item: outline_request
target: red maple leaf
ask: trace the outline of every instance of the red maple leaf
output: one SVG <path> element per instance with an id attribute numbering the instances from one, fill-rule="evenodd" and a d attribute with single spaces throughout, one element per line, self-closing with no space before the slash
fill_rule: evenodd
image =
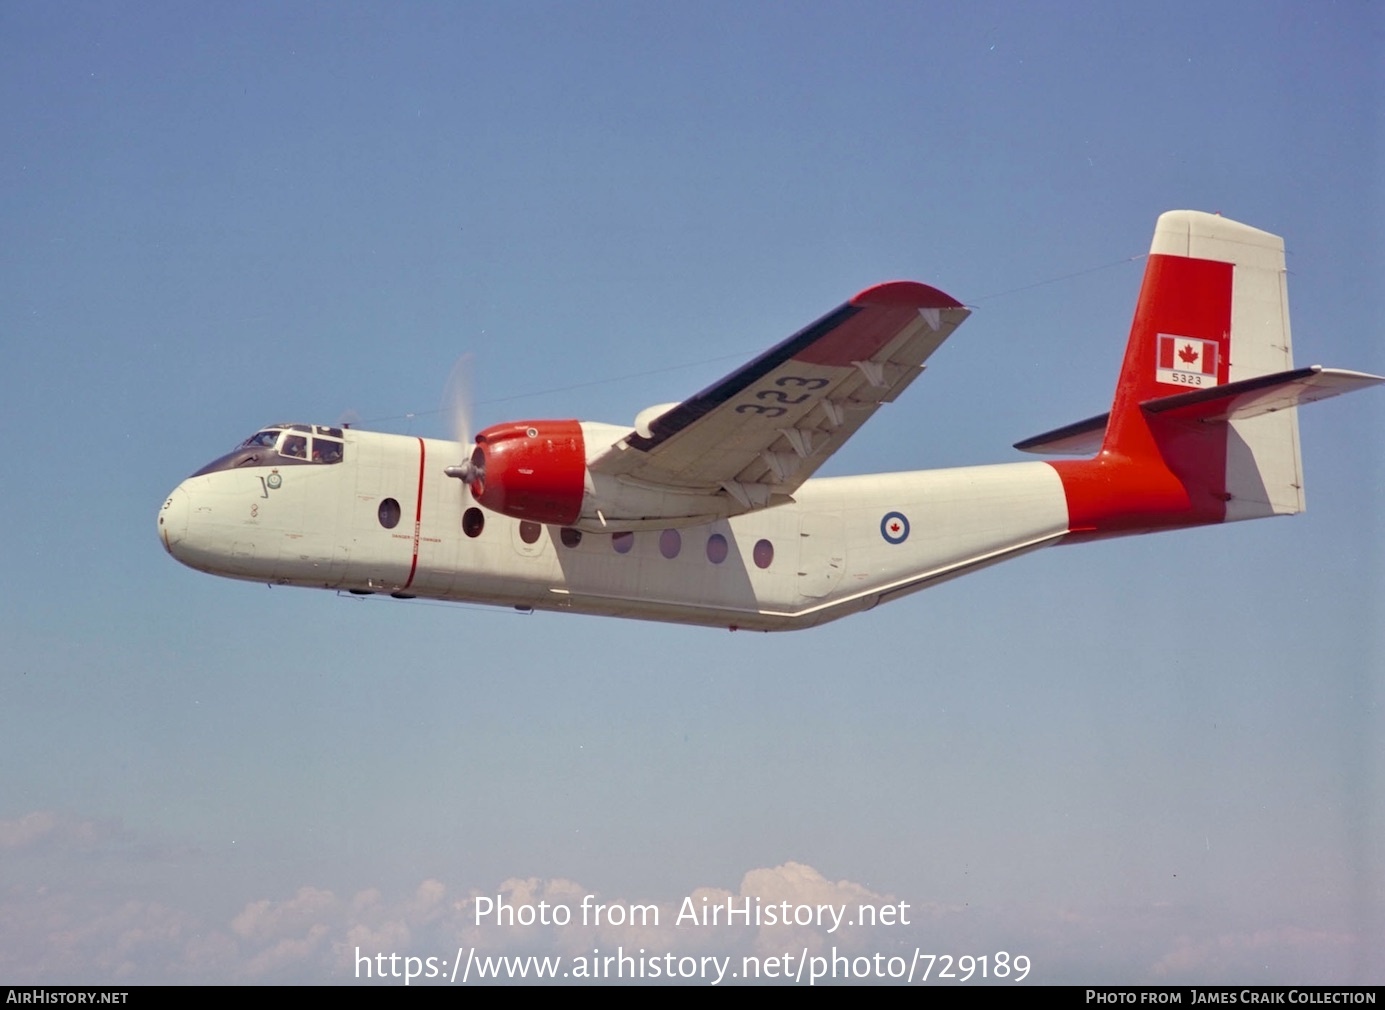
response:
<path id="1" fill-rule="evenodd" d="M 1178 351 L 1180 360 L 1190 364 L 1198 360 L 1199 354 L 1190 343 Z"/>

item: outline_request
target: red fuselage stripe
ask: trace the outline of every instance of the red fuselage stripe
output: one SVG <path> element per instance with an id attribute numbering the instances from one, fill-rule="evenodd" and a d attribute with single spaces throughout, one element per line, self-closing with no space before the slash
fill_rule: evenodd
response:
<path id="1" fill-rule="evenodd" d="M 409 576 L 403 588 L 408 589 L 414 580 L 418 564 L 418 560 L 421 531 L 421 519 L 423 503 L 425 463 L 425 445 L 422 438 L 418 438 L 420 452 L 415 521 L 413 535 L 413 549 L 411 566 Z"/>

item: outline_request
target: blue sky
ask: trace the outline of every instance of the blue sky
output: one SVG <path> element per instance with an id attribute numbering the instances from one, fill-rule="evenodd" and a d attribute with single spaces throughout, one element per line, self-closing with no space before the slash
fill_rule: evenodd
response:
<path id="1" fill-rule="evenodd" d="M 809 633 L 758 636 L 607 620 L 370 601 L 217 580 L 174 564 L 154 537 L 154 511 L 180 479 L 268 421 L 359 419 L 366 427 L 444 436 L 443 387 L 459 354 L 474 354 L 478 423 L 554 415 L 628 424 L 642 407 L 682 398 L 870 284 L 898 276 L 935 284 L 977 310 L 906 396 L 870 422 L 825 472 L 869 472 L 1015 460 L 1012 441 L 1106 409 L 1156 215 L 1175 206 L 1216 211 L 1287 237 L 1297 361 L 1383 372 L 1382 13 L 1368 3 L 1160 5 L 698 5 L 8 5 L 1 9 L 0 292 L 0 408 L 14 444 L 0 621 L 0 974 L 16 982 L 353 981 L 348 951 L 566 953 L 632 941 L 631 935 L 475 927 L 476 895 L 579 895 L 673 906 L 696 891 L 912 903 L 915 924 L 851 936 L 852 949 L 1027 953 L 1035 982 L 1381 982 L 1385 873 L 1381 691 L 1385 396 L 1371 391 L 1301 413 L 1309 512 L 1296 518 L 1045 551 Z M 735 953 L 834 943 L 830 936 L 667 931 L 641 938 L 653 949 Z"/>

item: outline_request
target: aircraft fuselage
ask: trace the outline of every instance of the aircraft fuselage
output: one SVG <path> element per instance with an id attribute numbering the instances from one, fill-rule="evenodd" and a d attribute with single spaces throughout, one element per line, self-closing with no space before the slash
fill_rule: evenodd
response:
<path id="1" fill-rule="evenodd" d="M 168 551 L 185 565 L 217 575 L 266 583 L 760 630 L 785 630 L 824 623 L 1055 540 L 1068 533 L 1067 508 L 1060 479 L 1049 464 L 1038 462 L 810 480 L 790 503 L 701 525 L 598 534 L 522 521 L 476 507 L 466 487 L 443 472 L 459 452 L 452 442 L 373 432 L 317 428 L 341 439 L 334 462 L 286 458 L 272 451 L 226 457 L 180 484 L 159 512 L 159 533 Z"/>

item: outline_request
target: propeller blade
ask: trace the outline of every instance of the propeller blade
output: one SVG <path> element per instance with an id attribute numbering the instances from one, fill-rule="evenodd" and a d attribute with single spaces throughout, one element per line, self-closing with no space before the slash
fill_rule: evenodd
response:
<path id="1" fill-rule="evenodd" d="M 445 468 L 445 474 L 471 484 L 483 475 L 473 456 L 471 373 L 473 364 L 473 355 L 468 353 L 461 356 L 453 366 L 446 388 L 446 397 L 451 416 L 453 432 L 457 445 L 459 463 Z"/>

